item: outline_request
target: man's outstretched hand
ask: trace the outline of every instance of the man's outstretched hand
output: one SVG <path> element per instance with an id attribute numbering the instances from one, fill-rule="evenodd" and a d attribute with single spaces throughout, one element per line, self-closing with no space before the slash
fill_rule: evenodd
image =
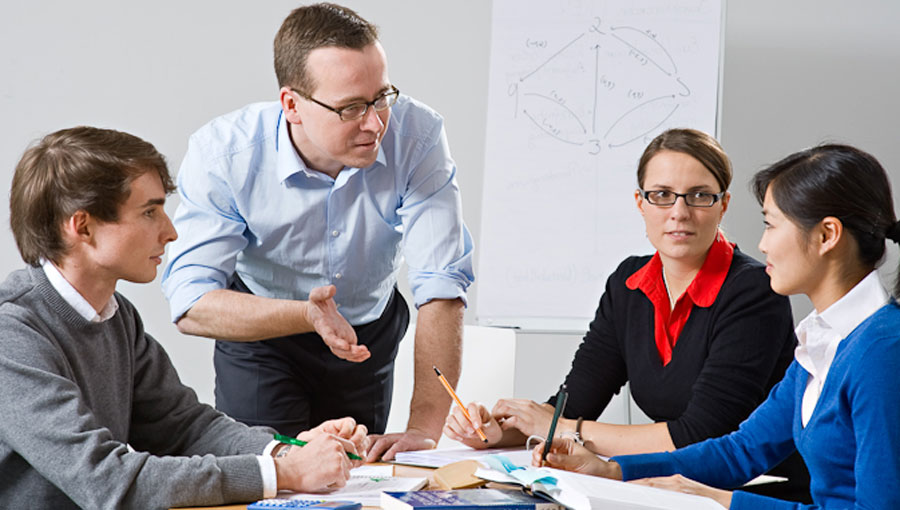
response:
<path id="1" fill-rule="evenodd" d="M 357 344 L 357 337 L 353 328 L 339 312 L 333 298 L 336 293 L 336 287 L 332 285 L 313 288 L 310 292 L 306 310 L 307 322 L 312 325 L 335 356 L 351 362 L 362 362 L 369 358 L 371 354 L 366 346 Z"/>

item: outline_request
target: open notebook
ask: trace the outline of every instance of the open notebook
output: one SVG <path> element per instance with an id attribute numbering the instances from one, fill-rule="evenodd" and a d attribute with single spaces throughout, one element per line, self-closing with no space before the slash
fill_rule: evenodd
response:
<path id="1" fill-rule="evenodd" d="M 478 459 L 491 467 L 477 470 L 475 476 L 492 481 L 520 485 L 529 489 L 534 493 L 547 497 L 567 507 L 577 510 L 723 510 L 720 504 L 708 498 L 680 493 L 549 468 L 537 468 L 530 466 L 517 465 L 501 455 L 492 455 Z"/>

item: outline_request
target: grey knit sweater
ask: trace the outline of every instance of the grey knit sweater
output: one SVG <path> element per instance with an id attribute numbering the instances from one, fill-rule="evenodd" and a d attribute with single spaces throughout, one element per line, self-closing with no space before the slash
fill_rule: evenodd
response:
<path id="1" fill-rule="evenodd" d="M 13 272 L 0 287 L 0 508 L 133 508 L 148 509 L 247 501 L 262 498 L 263 486 L 256 456 L 272 438 L 270 429 L 245 427 L 197 400 L 195 393 L 181 383 L 163 348 L 143 330 L 141 319 L 132 304 L 116 293 L 119 309 L 112 319 L 98 324 L 86 321 L 57 293 L 39 267 Z"/>

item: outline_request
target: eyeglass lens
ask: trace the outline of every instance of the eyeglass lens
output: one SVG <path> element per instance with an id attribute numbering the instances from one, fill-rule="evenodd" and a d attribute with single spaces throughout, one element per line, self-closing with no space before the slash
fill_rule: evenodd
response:
<path id="1" fill-rule="evenodd" d="M 687 205 L 695 207 L 710 207 L 719 199 L 716 194 L 700 192 L 696 192 L 681 194 L 670 191 L 659 190 L 657 191 L 645 191 L 645 198 L 653 205 L 667 206 L 674 205 L 678 197 L 682 197 Z"/>
<path id="2" fill-rule="evenodd" d="M 363 117 L 366 113 L 370 105 L 377 111 L 383 111 L 396 103 L 399 92 L 391 91 L 377 98 L 371 103 L 360 103 L 352 104 L 340 110 L 340 115 L 343 120 L 355 120 Z"/>

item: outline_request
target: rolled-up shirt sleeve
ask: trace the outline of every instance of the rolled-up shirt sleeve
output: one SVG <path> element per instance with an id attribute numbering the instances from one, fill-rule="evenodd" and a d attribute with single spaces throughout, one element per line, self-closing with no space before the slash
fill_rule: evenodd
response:
<path id="1" fill-rule="evenodd" d="M 239 212 L 227 183 L 215 174 L 217 162 L 205 156 L 202 142 L 192 136 L 177 179 L 178 193 L 180 200 L 174 219 L 179 238 L 170 245 L 168 262 L 163 275 L 162 288 L 169 303 L 172 322 L 176 322 L 207 292 L 228 287 L 229 280 L 234 273 L 238 254 L 246 247 L 248 242 L 245 236 L 246 222 Z"/>
<path id="2" fill-rule="evenodd" d="M 334 178 L 307 166 L 290 142 L 289 128 L 278 103 L 255 103 L 211 121 L 192 136 L 177 180 L 181 202 L 173 219 L 179 238 L 170 245 L 168 262 L 163 277 L 163 289 L 170 304 L 172 320 L 177 321 L 205 292 L 228 287 L 236 273 L 254 294 L 270 298 L 306 300 L 311 289 L 325 284 L 337 286 L 335 300 L 350 323 L 358 326 L 379 318 L 395 284 L 401 252 L 410 266 L 409 278 L 417 307 L 433 299 L 465 299 L 466 288 L 472 283 L 472 239 L 463 222 L 460 195 L 441 117 L 427 106 L 402 96 L 395 105 L 376 160 L 365 168 L 346 167 Z"/>
<path id="3" fill-rule="evenodd" d="M 450 154 L 442 121 L 434 125 L 432 136 L 423 138 L 431 141 L 423 152 L 423 156 L 410 173 L 398 213 L 401 218 L 404 230 L 403 251 L 409 270 L 408 276 L 416 308 L 434 299 L 460 299 L 466 302 L 466 290 L 474 282 L 473 265 L 473 244 L 471 236 L 463 221 L 460 192 L 456 180 L 456 166 Z"/>

